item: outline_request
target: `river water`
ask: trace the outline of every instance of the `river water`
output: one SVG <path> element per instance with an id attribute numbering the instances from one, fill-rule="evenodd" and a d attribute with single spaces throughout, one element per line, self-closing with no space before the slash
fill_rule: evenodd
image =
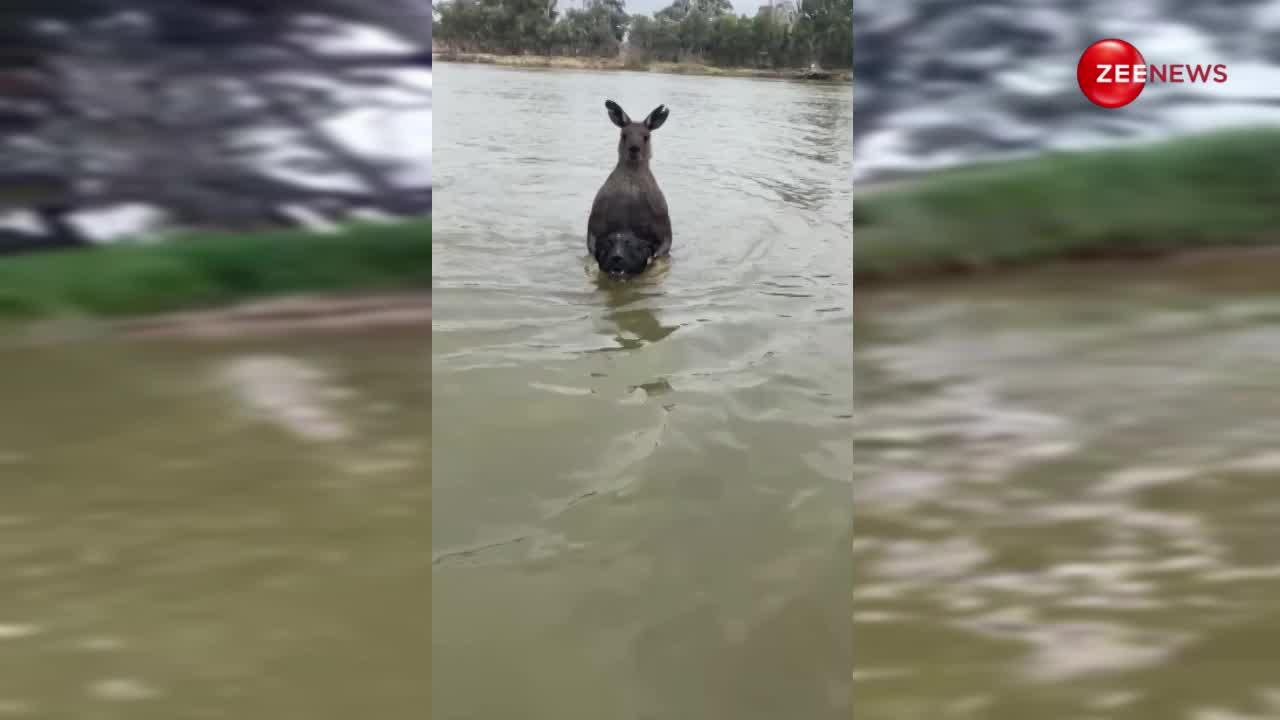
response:
<path id="1" fill-rule="evenodd" d="M 431 603 L 427 545 L 430 389 L 423 335 L 401 332 L 215 343 L 79 341 L 0 348 L 5 397 L 0 407 L 0 717 L 145 720 L 285 718 L 419 718 L 430 701 L 426 607 Z"/>
<path id="2" fill-rule="evenodd" d="M 856 349 L 854 605 L 855 700 L 861 720 L 972 718 L 1244 719 L 1280 716 L 1280 678 L 1275 671 L 1275 645 L 1280 626 L 1280 507 L 1273 490 L 1280 477 L 1280 363 L 1280 302 L 1275 293 L 1280 267 L 1274 255 L 1165 264 L 1037 272 L 1015 278 L 861 295 Z"/>
<path id="3" fill-rule="evenodd" d="M 445 63 L 436 67 L 435 224 L 433 351 L 433 719 L 848 718 L 849 691 L 851 344 L 851 91 L 848 86 L 634 73 L 531 72 Z M 585 224 L 593 196 L 614 165 L 617 134 L 602 105 L 610 97 L 638 118 L 662 103 L 671 117 L 655 134 L 653 168 L 670 204 L 675 233 L 672 261 L 625 285 L 599 282 L 585 258 Z"/>

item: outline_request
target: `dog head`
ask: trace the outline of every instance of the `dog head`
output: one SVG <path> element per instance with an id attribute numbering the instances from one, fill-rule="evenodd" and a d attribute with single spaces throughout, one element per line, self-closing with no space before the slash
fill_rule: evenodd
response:
<path id="1" fill-rule="evenodd" d="M 614 232 L 596 240 L 594 256 L 602 271 L 613 277 L 622 277 L 638 275 L 646 270 L 652 260 L 654 248 L 651 243 L 631 232 Z"/>

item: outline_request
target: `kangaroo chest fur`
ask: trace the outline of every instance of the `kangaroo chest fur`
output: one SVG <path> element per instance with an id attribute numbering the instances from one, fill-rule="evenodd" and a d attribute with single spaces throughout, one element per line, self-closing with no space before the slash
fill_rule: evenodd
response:
<path id="1" fill-rule="evenodd" d="M 619 168 L 612 174 L 601 192 L 599 211 L 601 215 L 597 235 L 620 231 L 628 231 L 656 241 L 660 239 L 665 218 L 664 198 L 652 175 L 646 171 L 638 171 Z"/>

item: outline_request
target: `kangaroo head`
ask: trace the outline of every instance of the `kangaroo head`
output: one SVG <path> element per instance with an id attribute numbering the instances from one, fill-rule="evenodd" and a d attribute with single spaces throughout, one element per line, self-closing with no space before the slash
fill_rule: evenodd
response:
<path id="1" fill-rule="evenodd" d="M 619 163 L 635 167 L 645 166 L 652 156 L 650 137 L 650 133 L 663 125 L 667 118 L 669 110 L 663 105 L 659 105 L 641 122 L 633 122 L 621 107 L 612 100 L 607 100 L 605 104 L 611 121 L 621 129 L 618 145 Z"/>

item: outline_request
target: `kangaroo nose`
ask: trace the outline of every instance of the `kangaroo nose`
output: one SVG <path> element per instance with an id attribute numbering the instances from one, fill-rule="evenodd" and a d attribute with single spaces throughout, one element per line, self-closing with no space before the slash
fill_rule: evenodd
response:
<path id="1" fill-rule="evenodd" d="M 632 155 L 638 155 L 640 151 L 640 150 L 639 146 L 632 146 L 628 149 Z"/>

